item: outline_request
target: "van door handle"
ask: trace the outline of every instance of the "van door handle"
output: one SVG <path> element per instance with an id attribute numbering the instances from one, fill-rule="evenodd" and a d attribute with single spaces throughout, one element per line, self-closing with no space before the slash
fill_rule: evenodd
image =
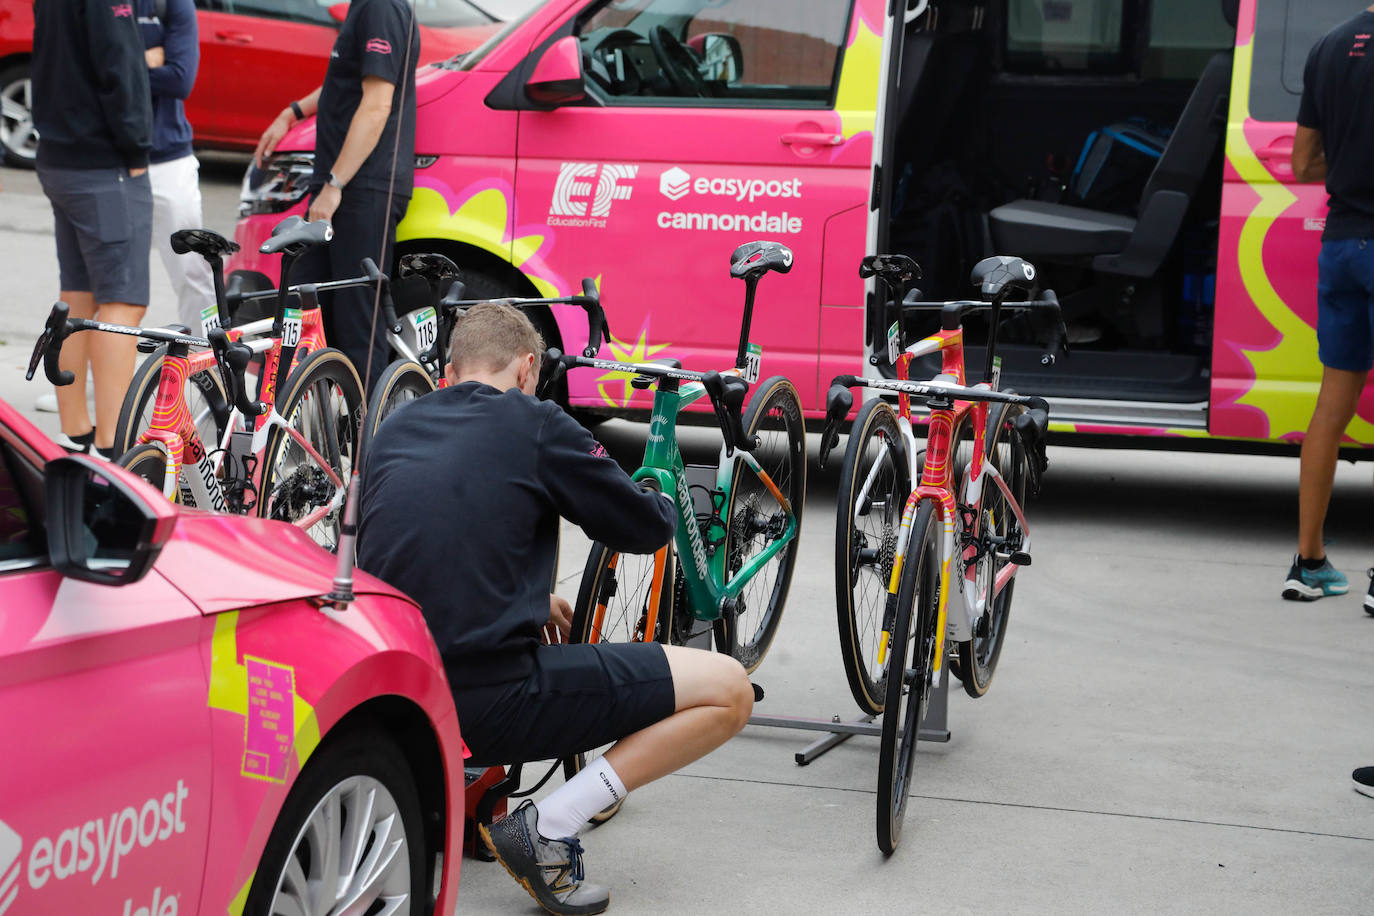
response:
<path id="1" fill-rule="evenodd" d="M 254 37 L 252 34 L 238 31 L 222 30 L 215 33 L 216 38 L 230 43 L 241 44 L 250 44 L 254 42 Z"/>
<path id="2" fill-rule="evenodd" d="M 795 132 L 783 134 L 779 140 L 785 145 L 793 145 L 813 147 L 834 146 L 841 145 L 844 141 L 843 135 L 815 132 Z"/>
<path id="3" fill-rule="evenodd" d="M 1294 146 L 1294 136 L 1287 136 L 1276 139 L 1272 143 L 1256 152 L 1256 157 L 1264 161 L 1277 160 L 1289 161 L 1292 157 Z"/>

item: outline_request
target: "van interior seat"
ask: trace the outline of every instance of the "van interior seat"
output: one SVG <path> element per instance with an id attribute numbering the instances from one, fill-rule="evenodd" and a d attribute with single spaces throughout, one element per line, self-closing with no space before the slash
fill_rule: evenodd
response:
<path id="1" fill-rule="evenodd" d="M 1017 200 L 989 212 L 989 225 L 996 252 L 1031 259 L 1089 261 L 1096 271 L 1142 278 L 1154 275 L 1174 244 L 1190 204 L 1218 150 L 1224 133 L 1233 55 L 1229 50 L 1214 55 L 1205 67 L 1142 194 L 1136 218 L 1079 207 L 1031 200 Z"/>

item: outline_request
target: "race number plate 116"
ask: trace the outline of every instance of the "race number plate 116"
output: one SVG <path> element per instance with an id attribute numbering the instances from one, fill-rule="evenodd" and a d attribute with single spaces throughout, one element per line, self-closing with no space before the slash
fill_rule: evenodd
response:
<path id="1" fill-rule="evenodd" d="M 894 322 L 889 328 L 887 332 L 887 350 L 888 360 L 891 365 L 895 366 L 901 354 L 899 322 Z"/>
<path id="2" fill-rule="evenodd" d="M 761 369 L 762 347 L 752 343 L 747 347 L 742 376 L 748 383 L 753 384 L 758 381 Z"/>
<path id="3" fill-rule="evenodd" d="M 437 313 L 433 307 L 427 307 L 411 314 L 410 318 L 416 335 L 417 347 L 422 352 L 429 350 L 434 344 L 437 337 Z"/>
<path id="4" fill-rule="evenodd" d="M 286 308 L 283 313 L 282 334 L 281 346 L 285 348 L 295 347 L 299 345 L 302 334 L 302 313 L 300 309 Z"/>

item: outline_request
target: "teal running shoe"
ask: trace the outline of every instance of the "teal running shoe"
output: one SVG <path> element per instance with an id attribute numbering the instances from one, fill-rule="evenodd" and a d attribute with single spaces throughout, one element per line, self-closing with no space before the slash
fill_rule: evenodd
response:
<path id="1" fill-rule="evenodd" d="M 1295 556 L 1282 592 L 1282 598 L 1289 600 L 1312 601 L 1325 597 L 1347 594 L 1349 590 L 1348 581 L 1344 574 L 1334 568 L 1327 557 L 1322 566 L 1314 570 L 1303 568 Z"/>

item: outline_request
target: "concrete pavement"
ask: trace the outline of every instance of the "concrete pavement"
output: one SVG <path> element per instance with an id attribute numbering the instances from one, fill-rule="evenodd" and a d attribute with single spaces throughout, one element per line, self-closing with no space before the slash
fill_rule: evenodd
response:
<path id="1" fill-rule="evenodd" d="M 951 694 L 949 745 L 922 744 L 902 846 L 885 860 L 874 843 L 877 740 L 858 737 L 804 769 L 791 758 L 813 735 L 754 727 L 702 762 L 639 791 L 610 824 L 584 834 L 590 878 L 612 887 L 612 913 L 877 913 L 881 912 L 1354 914 L 1374 912 L 1374 801 L 1350 790 L 1349 770 L 1373 762 L 1374 620 L 1360 610 L 1365 567 L 1374 562 L 1370 465 L 1341 465 L 1329 533 L 1332 560 L 1351 577 L 1353 595 L 1307 605 L 1277 598 L 1295 535 L 1297 464 L 1291 459 L 1052 448 L 1046 493 L 1029 508 L 1036 539 L 1034 565 L 1019 577 L 1008 641 L 992 691 L 979 701 Z M 833 518 L 837 467 L 822 473 L 812 465 L 799 565 L 777 642 L 755 678 L 768 691 L 759 713 L 854 717 L 837 649 L 833 593 Z M 57 286 L 47 207 L 29 174 L 0 169 L 0 267 L 7 281 L 0 302 L 0 395 L 52 430 L 56 417 L 28 410 L 40 383 L 24 384 L 21 371 Z M 458 910 L 476 914 L 538 912 L 499 865 L 469 861 L 464 866 Z M 206 176 L 207 223 L 221 231 L 232 228 L 235 168 Z M 580 532 L 565 525 L 559 591 L 574 599 L 587 545 Z M 613 420 L 598 433 L 622 462 L 636 464 L 645 432 L 636 424 Z M 709 430 L 684 430 L 689 460 L 709 460 L 716 447 Z M 164 276 L 155 263 L 153 323 L 171 320 Z"/>

